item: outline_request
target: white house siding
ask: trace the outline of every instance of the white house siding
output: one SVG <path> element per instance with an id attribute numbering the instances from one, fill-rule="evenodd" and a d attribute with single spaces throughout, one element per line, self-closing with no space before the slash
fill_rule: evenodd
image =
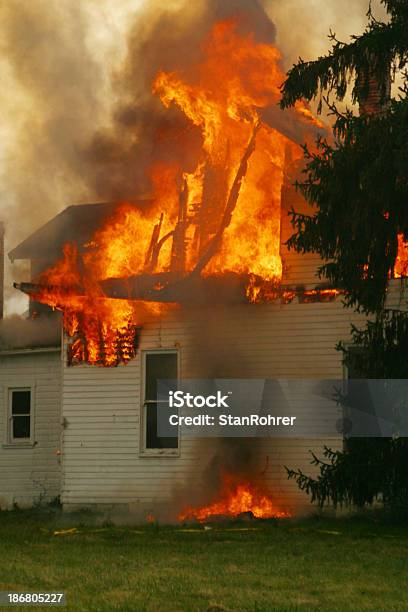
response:
<path id="1" fill-rule="evenodd" d="M 333 349 L 338 340 L 349 338 L 350 321 L 357 318 L 338 301 L 331 303 L 247 305 L 196 310 L 180 309 L 144 326 L 139 354 L 136 359 L 126 366 L 110 369 L 85 366 L 65 367 L 63 377 L 63 413 L 65 418 L 62 499 L 66 509 L 94 505 L 134 511 L 141 516 L 151 511 L 168 519 L 178 508 L 175 499 L 194 499 L 195 493 L 202 485 L 202 473 L 214 453 L 214 441 L 181 439 L 180 457 L 140 457 L 139 449 L 141 350 L 179 348 L 181 359 L 181 378 L 230 377 L 262 378 L 266 377 L 317 378 L 342 378 L 341 356 Z M 297 491 L 296 484 L 287 481 L 283 465 L 310 469 L 309 449 L 320 450 L 323 443 L 341 444 L 341 440 L 254 440 L 260 470 L 264 470 L 270 492 L 296 510 L 304 510 L 309 501 Z"/>
<path id="2" fill-rule="evenodd" d="M 12 353 L 0 352 L 0 509 L 11 508 L 15 504 L 22 507 L 54 500 L 60 493 L 60 468 L 58 452 L 60 448 L 61 390 L 61 350 L 23 351 Z M 6 389 L 11 386 L 26 386 L 34 384 L 35 394 L 34 417 L 34 444 L 27 447 L 18 447 L 7 445 L 7 424 Z"/>

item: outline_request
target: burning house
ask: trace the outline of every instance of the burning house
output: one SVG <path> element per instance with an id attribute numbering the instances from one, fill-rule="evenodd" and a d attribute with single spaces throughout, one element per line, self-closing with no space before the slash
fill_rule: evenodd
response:
<path id="1" fill-rule="evenodd" d="M 200 58 L 190 71 L 159 71 L 151 86 L 162 107 L 182 115 L 185 128 L 169 135 L 188 150 L 186 166 L 170 156 L 149 168 L 153 187 L 148 197 L 116 202 L 69 206 L 9 253 L 11 259 L 31 262 L 32 278 L 15 286 L 30 296 L 30 315 L 36 324 L 48 319 L 51 311 L 61 312 L 61 340 L 4 346 L 0 354 L 0 435 L 0 508 L 46 501 L 59 496 L 65 510 L 87 507 L 132 514 L 142 520 L 153 516 L 161 520 L 204 519 L 212 515 L 252 512 L 255 517 L 287 516 L 311 510 L 307 499 L 287 480 L 284 466 L 309 466 L 309 451 L 342 444 L 341 437 L 331 440 L 294 438 L 235 440 L 164 438 L 157 435 L 157 379 L 293 378 L 339 379 L 345 375 L 336 342 L 349 339 L 350 323 L 359 317 L 343 307 L 340 290 L 322 284 L 317 278 L 318 257 L 289 252 L 285 245 L 292 232 L 288 212 L 307 207 L 292 185 L 302 166 L 302 142 L 312 142 L 323 127 L 303 103 L 284 113 L 277 106 L 284 77 L 277 48 L 241 31 L 237 19 L 218 19 L 203 42 Z"/>

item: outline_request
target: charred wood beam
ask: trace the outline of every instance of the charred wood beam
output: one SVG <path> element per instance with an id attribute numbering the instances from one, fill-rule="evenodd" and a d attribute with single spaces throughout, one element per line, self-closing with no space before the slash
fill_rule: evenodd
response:
<path id="1" fill-rule="evenodd" d="M 31 296 L 36 297 L 42 295 L 45 293 L 64 296 L 80 296 L 85 295 L 85 291 L 81 286 L 63 285 L 47 285 L 39 283 L 25 282 L 16 283 L 13 283 L 13 287 Z"/>
<path id="2" fill-rule="evenodd" d="M 157 244 L 159 240 L 162 225 L 164 216 L 162 212 L 158 223 L 154 226 L 151 239 L 148 250 L 146 254 L 145 261 L 145 266 L 148 271 L 152 271 L 151 267 L 154 250 L 157 248 Z"/>
<path id="3" fill-rule="evenodd" d="M 219 304 L 247 302 L 246 293 L 250 277 L 246 274 L 231 273 L 205 277 L 187 276 L 183 278 L 171 273 L 165 273 L 150 275 L 146 274 L 127 278 L 116 278 L 104 280 L 99 283 L 105 298 L 139 301 L 150 301 L 170 303 L 201 304 Z M 251 275 L 251 280 L 258 281 L 262 289 L 260 303 L 269 301 L 278 300 L 285 304 L 292 303 L 294 299 L 298 299 L 299 303 L 329 302 L 344 294 L 344 291 L 322 285 L 309 290 L 304 287 L 277 286 L 274 282 L 265 282 L 262 278 Z M 84 289 L 79 287 L 53 287 L 30 283 L 14 283 L 14 287 L 37 299 L 42 294 L 50 292 L 58 296 L 71 295 L 86 296 Z"/>
<path id="4" fill-rule="evenodd" d="M 193 303 L 198 304 L 223 303 L 245 301 L 245 287 L 248 280 L 247 276 L 230 273 L 217 277 L 181 277 L 171 273 L 149 275 L 145 274 L 127 278 L 114 278 L 100 281 L 99 285 L 103 293 L 102 298 L 141 301 L 150 301 L 170 303 Z M 14 287 L 37 299 L 42 295 L 68 296 L 86 296 L 85 290 L 80 287 L 47 286 L 33 283 L 14 283 Z"/>

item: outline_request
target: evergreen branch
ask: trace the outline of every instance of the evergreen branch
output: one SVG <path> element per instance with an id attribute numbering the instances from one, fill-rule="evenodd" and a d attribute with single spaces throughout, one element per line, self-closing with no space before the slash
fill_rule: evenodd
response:
<path id="1" fill-rule="evenodd" d="M 346 94 L 352 78 L 354 82 L 351 92 L 354 104 L 366 93 L 364 78 L 370 71 L 374 73 L 382 90 L 385 89 L 386 72 L 392 60 L 398 60 L 400 69 L 404 68 L 408 60 L 408 16 L 404 14 L 396 15 L 388 24 L 371 19 L 363 35 L 352 37 L 352 41 L 348 44 L 338 41 L 331 32 L 330 37 L 334 44 L 328 55 L 319 57 L 316 61 L 305 62 L 301 58 L 288 73 L 287 79 L 282 86 L 282 96 L 280 104 L 283 109 L 292 106 L 299 100 L 304 99 L 311 101 L 325 93 L 330 96 L 333 92 L 337 100 L 342 101 Z"/>

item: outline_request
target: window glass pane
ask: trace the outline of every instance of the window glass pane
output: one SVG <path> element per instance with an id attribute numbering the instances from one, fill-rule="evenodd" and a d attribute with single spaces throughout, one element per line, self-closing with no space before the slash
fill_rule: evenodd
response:
<path id="1" fill-rule="evenodd" d="M 146 406 L 146 449 L 165 449 L 178 448 L 178 430 L 177 426 L 174 426 L 175 435 L 171 437 L 157 437 L 157 414 L 158 410 L 162 411 L 166 411 L 170 414 L 170 408 L 168 404 L 160 403 L 161 404 L 153 403 L 148 403 Z M 171 410 L 174 414 L 174 409 Z"/>
<path id="2" fill-rule="evenodd" d="M 145 385 L 145 399 L 150 400 L 157 400 L 157 380 L 176 380 L 178 376 L 177 371 L 177 353 L 158 353 L 156 354 L 146 354 L 146 370 L 145 374 L 146 378 Z"/>
<path id="3" fill-rule="evenodd" d="M 30 412 L 31 394 L 30 390 L 18 390 L 20 391 L 14 390 L 16 391 L 12 391 L 12 415 L 25 414 L 29 414 Z"/>
<path id="4" fill-rule="evenodd" d="M 12 433 L 14 439 L 19 438 L 30 438 L 30 416 L 14 416 L 12 420 L 13 428 L 13 435 Z"/>

